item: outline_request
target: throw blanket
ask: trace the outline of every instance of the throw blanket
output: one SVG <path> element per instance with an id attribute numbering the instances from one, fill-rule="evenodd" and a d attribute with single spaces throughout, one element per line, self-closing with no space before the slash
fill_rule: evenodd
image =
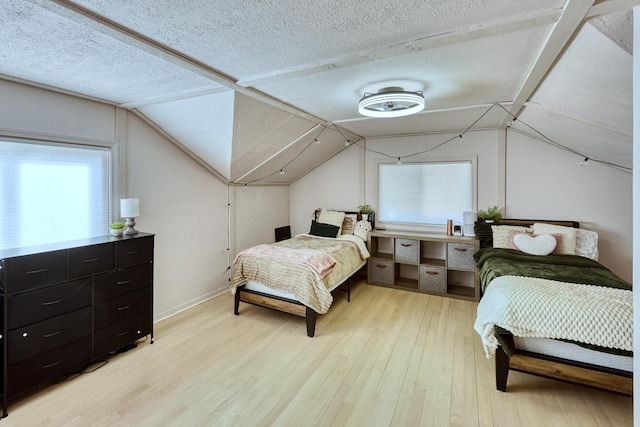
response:
<path id="1" fill-rule="evenodd" d="M 293 294 L 296 299 L 320 314 L 326 313 L 334 300 L 329 290 L 353 273 L 356 269 L 369 255 L 363 241 L 358 236 L 346 235 L 335 238 L 327 238 L 305 235 L 299 235 L 294 238 L 275 243 L 274 246 L 284 247 L 296 250 L 307 250 L 311 249 L 322 252 L 335 260 L 335 266 L 320 280 L 309 267 L 300 263 L 293 263 L 288 260 L 269 259 L 255 256 L 242 256 L 236 258 L 231 285 L 231 290 L 234 294 L 238 286 L 250 280 L 256 281 L 271 288 Z"/>
<path id="2" fill-rule="evenodd" d="M 564 282 L 603 286 L 631 290 L 631 285 L 617 276 L 601 264 L 590 259 L 576 255 L 551 255 L 543 256 L 531 255 L 510 249 L 494 248 L 483 248 L 474 255 L 477 262 L 483 293 L 491 281 L 498 277 L 506 275 L 542 278 Z"/>
<path id="3" fill-rule="evenodd" d="M 560 282 L 551 280 L 513 276 L 501 276 L 492 281 L 480 303 L 474 328 L 480 334 L 487 357 L 493 356 L 498 345 L 494 332 L 495 325 L 505 329 L 520 337 L 538 337 L 571 340 L 598 346 L 632 351 L 633 343 L 633 301 L 632 292 L 628 290 Z"/>
<path id="4" fill-rule="evenodd" d="M 314 274 L 319 279 L 324 278 L 329 271 L 333 268 L 336 262 L 332 257 L 318 250 L 306 249 L 294 249 L 281 246 L 265 244 L 261 244 L 244 250 L 237 254 L 234 260 L 235 265 L 239 258 L 245 256 L 251 256 L 274 260 L 287 261 L 304 265 L 310 268 Z"/>

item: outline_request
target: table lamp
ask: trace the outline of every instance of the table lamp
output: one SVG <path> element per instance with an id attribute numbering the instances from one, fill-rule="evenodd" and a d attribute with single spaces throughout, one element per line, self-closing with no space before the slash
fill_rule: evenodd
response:
<path id="1" fill-rule="evenodd" d="M 123 233 L 125 235 L 134 235 L 139 232 L 135 229 L 135 217 L 140 216 L 139 205 L 139 198 L 130 198 L 126 199 L 120 199 L 120 209 L 121 217 L 125 218 L 125 225 L 126 227 Z"/>

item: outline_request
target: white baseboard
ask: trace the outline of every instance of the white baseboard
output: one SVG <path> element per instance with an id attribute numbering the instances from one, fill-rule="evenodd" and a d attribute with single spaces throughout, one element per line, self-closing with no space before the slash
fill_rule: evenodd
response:
<path id="1" fill-rule="evenodd" d="M 160 321 L 173 316 L 177 314 L 193 307 L 206 301 L 230 291 L 228 286 L 226 286 L 199 297 L 186 302 L 170 309 L 164 311 L 160 313 L 154 314 L 154 324 Z"/>

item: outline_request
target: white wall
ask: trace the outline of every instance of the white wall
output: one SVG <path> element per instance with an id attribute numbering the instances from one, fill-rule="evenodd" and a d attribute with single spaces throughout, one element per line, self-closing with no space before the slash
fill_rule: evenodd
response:
<path id="1" fill-rule="evenodd" d="M 74 97 L 3 80 L 0 81 L 0 129 L 11 134 L 19 134 L 23 136 L 50 137 L 54 140 L 61 138 L 72 141 L 78 139 L 105 142 L 115 142 L 115 107 Z"/>
<path id="2" fill-rule="evenodd" d="M 275 228 L 289 225 L 289 195 L 288 186 L 260 186 L 250 185 L 246 187 L 240 186 L 233 187 L 234 199 L 233 207 L 235 227 L 234 242 L 235 246 L 231 249 L 234 254 L 242 250 L 255 245 L 265 243 L 271 243 L 275 241 Z"/>
<path id="3" fill-rule="evenodd" d="M 584 167 L 579 166 L 581 157 L 516 132 L 509 132 L 507 138 L 507 216 L 517 218 L 573 220 L 579 221 L 581 228 L 597 231 L 599 235 L 600 262 L 627 281 L 632 281 L 632 174 L 591 161 Z"/>
<path id="4" fill-rule="evenodd" d="M 631 281 L 632 238 L 631 233 L 632 205 L 631 175 L 594 162 L 583 168 L 578 166 L 580 159 L 575 155 L 515 132 L 508 132 L 506 146 L 506 183 L 501 181 L 500 131 L 466 132 L 464 144 L 456 139 L 423 155 L 415 156 L 410 160 L 429 160 L 477 155 L 478 179 L 477 209 L 483 209 L 498 204 L 506 216 L 511 218 L 573 220 L 579 221 L 582 228 L 596 230 L 600 236 L 599 246 L 601 263 L 626 280 Z M 334 207 L 340 209 L 351 209 L 365 201 L 377 208 L 377 164 L 431 149 L 456 134 L 367 139 L 366 148 L 387 154 L 389 157 L 360 149 L 346 150 L 290 186 L 291 221 L 298 232 L 307 231 L 313 209 L 319 207 Z M 500 198 L 506 184 L 506 206 L 502 206 Z"/>
<path id="5" fill-rule="evenodd" d="M 207 171 L 132 113 L 127 114 L 127 197 L 139 197 L 141 214 L 136 221 L 137 229 L 155 234 L 154 291 L 154 318 L 161 319 L 228 289 L 228 219 L 227 186 Z"/>
<path id="6" fill-rule="evenodd" d="M 355 211 L 357 206 L 363 203 L 362 193 L 364 180 L 360 179 L 361 174 L 362 149 L 355 145 L 351 146 L 329 160 L 298 180 L 290 186 L 290 206 L 292 235 L 309 232 L 314 212 L 317 208 L 323 208 L 351 211 Z"/>

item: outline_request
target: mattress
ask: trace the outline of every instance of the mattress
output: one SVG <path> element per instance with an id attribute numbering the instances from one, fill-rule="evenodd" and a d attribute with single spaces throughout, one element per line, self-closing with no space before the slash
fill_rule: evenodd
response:
<path id="1" fill-rule="evenodd" d="M 633 357 L 612 354 L 588 349 L 572 343 L 545 338 L 526 338 L 514 336 L 515 347 L 518 349 L 584 363 L 631 372 L 633 371 Z"/>

